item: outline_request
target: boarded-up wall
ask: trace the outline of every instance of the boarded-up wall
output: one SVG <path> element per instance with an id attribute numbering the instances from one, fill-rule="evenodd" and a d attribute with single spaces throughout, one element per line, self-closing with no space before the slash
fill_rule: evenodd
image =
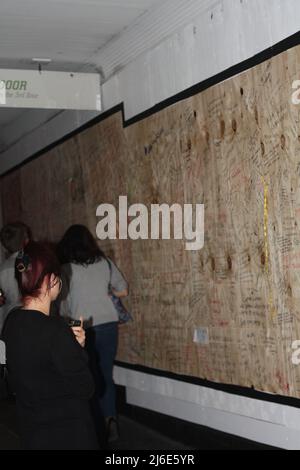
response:
<path id="1" fill-rule="evenodd" d="M 134 323 L 122 328 L 119 356 L 120 360 L 211 380 L 254 387 L 260 390 L 300 397 L 300 368 L 292 364 L 291 341 L 300 338 L 300 107 L 292 104 L 292 82 L 300 76 L 300 48 L 296 47 L 238 76 L 183 101 L 124 129 L 121 113 L 117 113 L 0 180 L 4 220 L 8 222 L 20 218 L 31 225 L 36 238 L 58 239 L 71 223 L 86 223 L 94 234 L 97 222 L 96 207 L 103 202 L 118 204 L 118 195 L 128 195 L 128 203 L 205 203 L 205 248 L 198 252 L 185 251 L 185 241 L 111 241 L 100 244 L 104 249 L 111 252 L 130 282 L 131 292 L 128 304 L 134 315 Z M 209 327 L 210 345 L 200 346 L 193 343 L 194 330 L 198 327 Z"/>

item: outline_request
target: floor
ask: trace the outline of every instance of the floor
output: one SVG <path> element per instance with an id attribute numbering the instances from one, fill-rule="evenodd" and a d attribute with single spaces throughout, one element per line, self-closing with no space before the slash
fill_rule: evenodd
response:
<path id="1" fill-rule="evenodd" d="M 188 449 L 188 447 L 172 440 L 140 424 L 135 422 L 131 419 L 124 416 L 119 416 L 120 435 L 120 439 L 109 446 L 111 450 L 164 450 L 181 450 Z M 17 428 L 15 413 L 15 406 L 13 400 L 2 400 L 0 403 L 0 450 L 20 450 L 21 448 Z"/>
<path id="2" fill-rule="evenodd" d="M 186 436 L 182 439 L 185 443 L 181 443 L 155 430 L 144 425 L 131 417 L 119 415 L 120 435 L 119 440 L 110 445 L 110 450 L 212 450 L 268 450 L 268 447 L 242 439 L 205 428 L 199 426 L 195 427 L 197 436 L 194 440 L 194 445 L 188 445 Z M 18 434 L 15 412 L 15 405 L 13 400 L 2 399 L 0 402 L 0 450 L 21 450 Z M 195 441 L 199 444 L 195 447 Z"/>

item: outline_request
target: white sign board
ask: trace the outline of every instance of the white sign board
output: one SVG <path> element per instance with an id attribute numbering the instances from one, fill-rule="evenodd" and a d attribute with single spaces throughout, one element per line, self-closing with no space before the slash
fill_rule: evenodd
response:
<path id="1" fill-rule="evenodd" d="M 25 70 L 8 70 L 0 69 L 0 107 L 32 108 L 49 109 L 95 110 L 101 111 L 100 77 L 98 74 L 86 73 L 53 72 Z"/>

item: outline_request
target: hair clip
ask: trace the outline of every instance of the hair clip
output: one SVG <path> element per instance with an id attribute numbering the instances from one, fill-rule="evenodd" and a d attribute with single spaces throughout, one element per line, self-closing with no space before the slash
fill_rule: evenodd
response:
<path id="1" fill-rule="evenodd" d="M 25 251 L 21 250 L 18 254 L 16 260 L 16 268 L 18 272 L 22 273 L 27 271 L 31 265 L 31 261 L 29 255 L 23 252 Z"/>

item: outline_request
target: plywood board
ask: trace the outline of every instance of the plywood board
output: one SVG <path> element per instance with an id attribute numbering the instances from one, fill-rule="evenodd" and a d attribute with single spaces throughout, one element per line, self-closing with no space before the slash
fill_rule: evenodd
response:
<path id="1" fill-rule="evenodd" d="M 117 113 L 64 143 L 0 181 L 4 219 L 8 221 L 21 218 L 31 225 L 36 237 L 57 241 L 71 223 L 86 223 L 95 235 L 97 220 L 95 207 L 104 202 L 118 206 L 118 195 L 127 195 L 129 204 L 142 203 L 149 207 L 153 203 L 205 203 L 205 247 L 199 252 L 186 252 L 184 241 L 169 240 L 108 241 L 100 244 L 117 262 L 131 284 L 128 305 L 134 316 L 134 323 L 122 328 L 118 358 L 123 361 L 220 382 L 245 386 L 280 394 L 300 397 L 300 367 L 292 364 L 291 343 L 300 337 L 300 107 L 291 103 L 292 83 L 300 74 L 300 48 L 296 47 L 240 75 L 163 110 L 124 129 L 121 113 Z M 195 328 L 208 328 L 209 344 L 200 345 L 193 342 Z"/>

